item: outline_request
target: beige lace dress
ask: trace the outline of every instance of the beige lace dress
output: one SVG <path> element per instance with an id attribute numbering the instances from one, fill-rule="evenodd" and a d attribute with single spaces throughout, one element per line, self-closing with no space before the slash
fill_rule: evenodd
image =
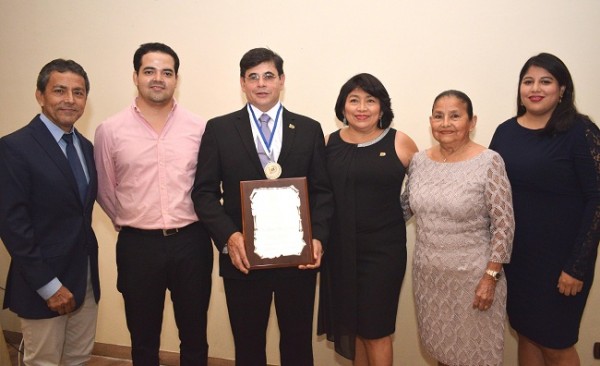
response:
<path id="1" fill-rule="evenodd" d="M 402 197 L 405 219 L 415 216 L 417 233 L 413 262 L 413 286 L 420 339 L 427 352 L 439 361 L 448 365 L 502 365 L 504 340 L 505 309 L 507 289 L 504 276 L 497 282 L 493 304 L 486 312 L 472 308 L 476 288 L 483 275 L 489 261 L 507 263 L 510 258 L 514 228 L 514 221 L 511 192 L 502 157 L 490 150 L 485 150 L 469 160 L 453 163 L 442 163 L 431 160 L 425 151 L 415 155 L 410 165 L 407 185 Z"/>

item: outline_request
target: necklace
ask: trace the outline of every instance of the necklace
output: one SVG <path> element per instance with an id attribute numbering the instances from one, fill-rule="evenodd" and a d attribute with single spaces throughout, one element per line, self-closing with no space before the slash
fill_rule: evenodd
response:
<path id="1" fill-rule="evenodd" d="M 345 140 L 350 143 L 355 144 L 361 144 L 367 142 L 372 141 L 378 138 L 386 130 L 382 130 L 377 128 L 364 134 L 354 130 L 352 127 L 347 127 L 343 130 L 345 130 Z"/>
<path id="2" fill-rule="evenodd" d="M 440 146 L 440 154 L 441 154 L 443 158 L 442 162 L 445 163 L 447 162 L 448 158 L 458 153 L 459 152 L 468 145 L 469 145 L 470 141 L 467 142 L 454 151 L 447 155 L 444 154 L 441 145 Z"/>

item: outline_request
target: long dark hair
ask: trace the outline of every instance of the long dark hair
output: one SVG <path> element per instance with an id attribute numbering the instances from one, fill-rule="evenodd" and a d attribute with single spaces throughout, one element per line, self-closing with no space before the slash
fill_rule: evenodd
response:
<path id="1" fill-rule="evenodd" d="M 578 117 L 589 118 L 580 114 L 577 110 L 575 104 L 575 94 L 573 81 L 570 73 L 566 65 L 557 57 L 548 53 L 541 53 L 528 59 L 522 68 L 519 77 L 519 82 L 517 92 L 517 117 L 524 115 L 527 112 L 525 106 L 521 103 L 520 86 L 523 78 L 531 66 L 536 66 L 542 68 L 549 72 L 557 81 L 560 87 L 565 87 L 564 92 L 560 101 L 553 112 L 542 133 L 552 135 L 567 131 L 575 122 Z"/>

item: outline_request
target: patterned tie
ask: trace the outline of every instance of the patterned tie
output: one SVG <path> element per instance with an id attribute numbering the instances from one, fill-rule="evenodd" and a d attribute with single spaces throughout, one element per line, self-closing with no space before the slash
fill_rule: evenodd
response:
<path id="1" fill-rule="evenodd" d="M 81 162 L 76 149 L 73 143 L 73 134 L 64 134 L 62 138 L 67 144 L 66 149 L 67 158 L 71 167 L 71 168 L 76 180 L 80 196 L 82 202 L 85 202 L 85 198 L 87 194 L 88 184 Z"/>
<path id="2" fill-rule="evenodd" d="M 265 142 L 269 142 L 271 137 L 271 131 L 268 125 L 270 119 L 269 115 L 265 113 L 266 114 L 262 114 L 259 120 L 261 123 L 261 130 L 265 139 Z M 257 149 L 261 163 L 263 168 L 267 165 L 270 160 L 269 156 L 260 142 L 261 141 L 257 141 Z"/>

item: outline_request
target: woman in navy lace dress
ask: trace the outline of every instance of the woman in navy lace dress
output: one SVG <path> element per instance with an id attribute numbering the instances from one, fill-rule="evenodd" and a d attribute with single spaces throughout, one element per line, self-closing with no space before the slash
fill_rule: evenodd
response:
<path id="1" fill-rule="evenodd" d="M 512 186 L 516 227 L 511 263 L 505 267 L 508 284 L 507 310 L 511 326 L 518 333 L 519 361 L 520 365 L 580 365 L 579 358 L 574 346 L 578 339 L 580 322 L 593 279 L 600 229 L 600 133 L 598 127 L 587 117 L 577 112 L 574 101 L 574 86 L 568 69 L 560 59 L 550 54 L 543 53 L 529 59 L 522 68 L 519 79 L 517 103 L 517 116 L 501 124 L 495 132 L 490 148 L 497 151 L 505 161 L 507 173 Z"/>

